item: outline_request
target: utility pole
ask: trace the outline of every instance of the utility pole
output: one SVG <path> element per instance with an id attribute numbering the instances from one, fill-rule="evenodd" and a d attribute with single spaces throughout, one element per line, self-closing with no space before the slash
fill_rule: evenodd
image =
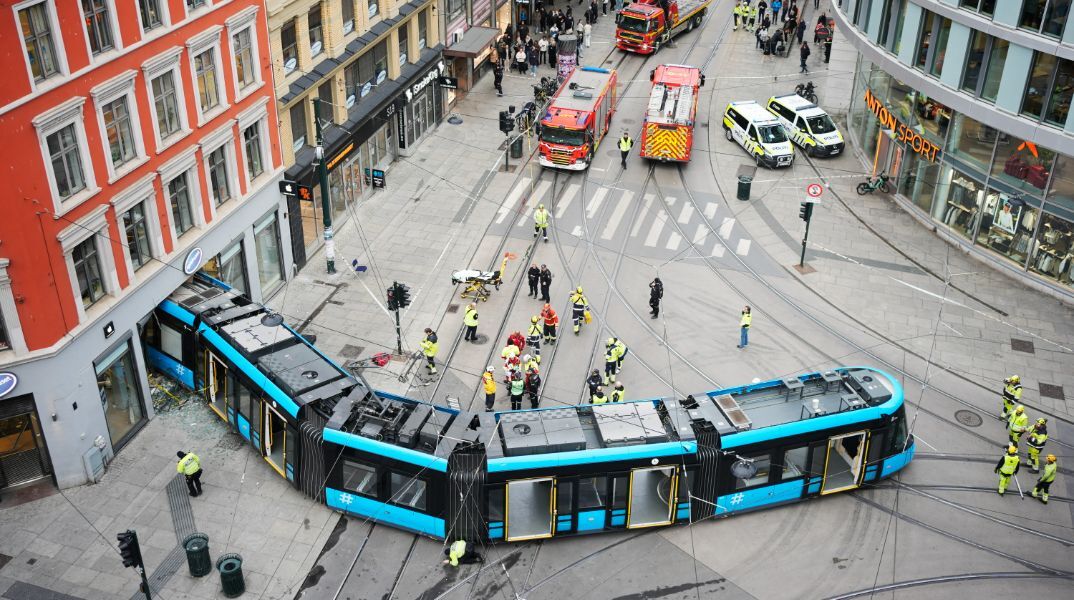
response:
<path id="1" fill-rule="evenodd" d="M 812 200 L 801 202 L 799 214 L 801 219 L 805 221 L 805 230 L 802 242 L 802 247 L 799 267 L 804 267 L 804 260 L 806 251 L 809 228 L 814 205 L 814 201 Z"/>
<path id="2" fill-rule="evenodd" d="M 318 162 L 318 174 L 321 196 L 324 229 L 325 253 L 327 264 L 327 273 L 332 274 L 336 273 L 335 266 L 334 235 L 332 225 L 332 212 L 328 182 L 328 175 L 323 143 L 322 130 L 320 116 L 321 99 L 316 97 L 313 100 L 315 113 L 314 117 L 316 128 L 316 158 Z"/>

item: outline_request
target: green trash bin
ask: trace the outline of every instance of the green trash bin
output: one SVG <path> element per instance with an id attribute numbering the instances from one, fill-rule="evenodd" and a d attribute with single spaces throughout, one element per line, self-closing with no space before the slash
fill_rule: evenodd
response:
<path id="1" fill-rule="evenodd" d="M 190 574 L 194 577 L 201 577 L 209 574 L 212 569 L 212 563 L 209 552 L 208 539 L 207 535 L 200 533 L 194 533 L 185 537 L 183 541 L 183 546 L 186 552 Z"/>
<path id="2" fill-rule="evenodd" d="M 736 196 L 739 201 L 747 201 L 750 199 L 751 187 L 752 182 L 756 174 L 756 166 L 751 166 L 743 165 L 738 168 L 737 177 L 738 182 Z"/>
<path id="3" fill-rule="evenodd" d="M 216 568 L 220 572 L 222 588 L 224 595 L 229 598 L 234 598 L 243 594 L 245 590 L 245 585 L 242 570 L 242 557 L 238 554 L 233 553 L 220 556 L 216 562 Z"/>
<path id="4" fill-rule="evenodd" d="M 523 153 L 523 135 L 519 135 L 513 139 L 510 146 L 510 154 L 511 158 L 518 159 L 522 157 Z"/>

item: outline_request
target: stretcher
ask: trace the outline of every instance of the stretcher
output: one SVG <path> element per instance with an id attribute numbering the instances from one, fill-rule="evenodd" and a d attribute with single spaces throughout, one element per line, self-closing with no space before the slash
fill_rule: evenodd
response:
<path id="1" fill-rule="evenodd" d="M 502 281 L 501 271 L 482 271 L 469 269 L 452 272 L 452 283 L 456 285 L 463 284 L 467 285 L 459 297 L 483 301 L 487 301 L 491 293 L 487 286 L 491 284 L 497 291 Z"/>

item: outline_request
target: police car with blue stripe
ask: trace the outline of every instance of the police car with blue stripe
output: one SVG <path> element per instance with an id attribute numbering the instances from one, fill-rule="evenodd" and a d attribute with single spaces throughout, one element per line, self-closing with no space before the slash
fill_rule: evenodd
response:
<path id="1" fill-rule="evenodd" d="M 815 104 L 795 94 L 771 97 L 767 103 L 768 112 L 775 116 L 787 131 L 791 140 L 813 157 L 829 157 L 841 154 L 845 147 L 843 136 L 829 115 Z"/>

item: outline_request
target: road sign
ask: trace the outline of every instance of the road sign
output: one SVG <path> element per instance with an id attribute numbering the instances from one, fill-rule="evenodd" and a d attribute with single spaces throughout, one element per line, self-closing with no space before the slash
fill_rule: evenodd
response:
<path id="1" fill-rule="evenodd" d="M 816 183 L 812 183 L 807 186 L 806 190 L 807 194 L 810 198 L 816 199 L 820 197 L 824 191 L 824 187 L 820 184 Z"/>

